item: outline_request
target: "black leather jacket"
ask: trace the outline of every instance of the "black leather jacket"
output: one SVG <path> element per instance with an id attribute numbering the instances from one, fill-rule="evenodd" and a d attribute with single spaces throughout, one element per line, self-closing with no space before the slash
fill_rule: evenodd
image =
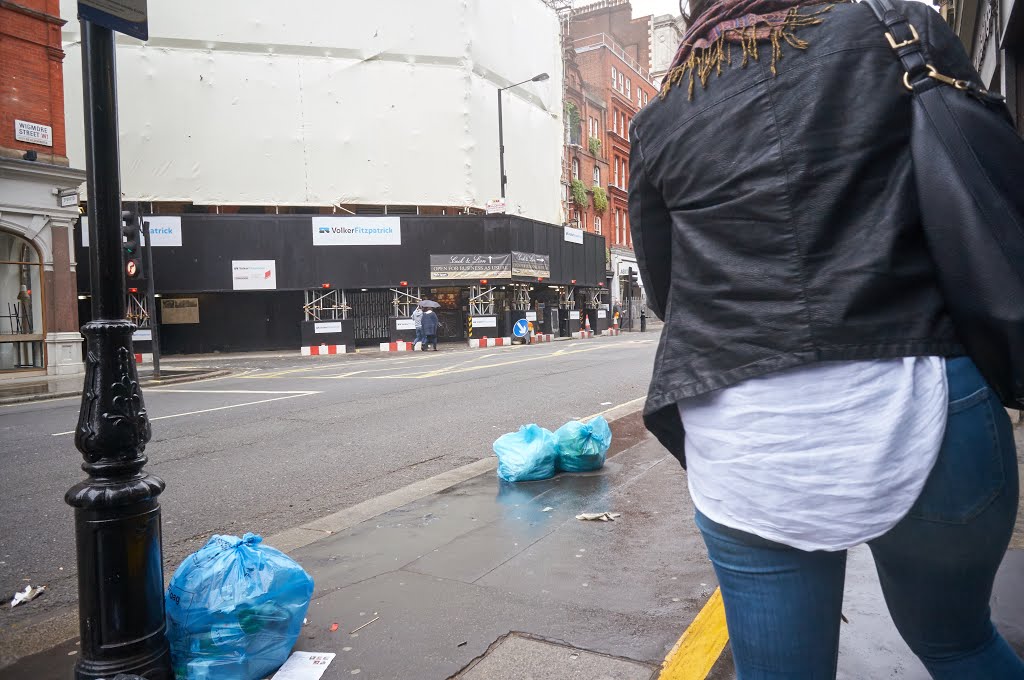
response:
<path id="1" fill-rule="evenodd" d="M 818 361 L 963 354 L 944 306 L 923 240 L 909 150 L 910 94 L 902 84 L 903 72 L 881 26 L 867 5 L 836 5 L 822 25 L 803 28 L 797 36 L 810 42 L 805 52 L 784 46 L 775 77 L 770 72 L 770 45 L 761 45 L 760 59 L 741 69 L 737 45 L 733 62 L 688 100 L 686 80 L 640 111 L 631 125 L 630 214 L 633 241 L 649 304 L 665 322 L 644 415 L 647 426 L 685 466 L 682 426 L 676 406 L 679 400 L 782 369 Z M 927 45 L 934 65 L 946 75 L 969 79 L 975 73 L 959 41 L 934 10 L 920 2 L 900 3 Z"/>

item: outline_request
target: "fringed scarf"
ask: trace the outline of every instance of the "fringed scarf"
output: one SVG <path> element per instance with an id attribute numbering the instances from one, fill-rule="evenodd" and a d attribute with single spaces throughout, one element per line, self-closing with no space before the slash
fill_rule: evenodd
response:
<path id="1" fill-rule="evenodd" d="M 796 31 L 804 27 L 823 23 L 825 14 L 836 4 L 846 0 L 829 0 L 827 4 L 820 0 L 720 0 L 711 4 L 695 21 L 684 37 L 662 84 L 661 97 L 665 96 L 671 88 L 688 77 L 688 96 L 692 100 L 696 80 L 705 88 L 712 73 L 720 76 L 724 65 L 731 67 L 733 46 L 739 44 L 742 50 L 741 67 L 746 67 L 750 60 L 758 61 L 758 43 L 771 43 L 771 72 L 775 76 L 777 62 L 782 59 L 782 42 L 798 50 L 807 49 L 808 43 L 796 36 Z M 807 8 L 807 13 L 801 13 L 801 8 Z"/>

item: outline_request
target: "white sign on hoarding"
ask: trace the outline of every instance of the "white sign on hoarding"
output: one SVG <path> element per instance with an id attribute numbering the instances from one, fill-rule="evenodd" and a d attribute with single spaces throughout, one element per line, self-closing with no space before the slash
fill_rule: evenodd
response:
<path id="1" fill-rule="evenodd" d="M 49 126 L 15 119 L 15 140 L 51 147 L 53 146 L 52 133 L 52 128 Z"/>
<path id="2" fill-rule="evenodd" d="M 412 319 L 396 319 L 396 330 L 415 330 L 415 321 Z"/>
<path id="3" fill-rule="evenodd" d="M 566 226 L 564 229 L 564 241 L 579 244 L 583 244 L 583 231 L 582 229 Z"/>
<path id="4" fill-rule="evenodd" d="M 572 310 L 570 311 L 569 312 L 569 319 L 575 320 L 579 320 L 580 318 L 580 312 L 577 310 L 574 311 Z"/>
<path id="5" fill-rule="evenodd" d="M 314 331 L 316 334 L 327 333 L 338 333 L 342 332 L 342 323 L 339 321 L 332 322 L 315 322 Z"/>
<path id="6" fill-rule="evenodd" d="M 401 229 L 399 217 L 328 216 L 313 216 L 312 221 L 312 234 L 314 246 L 357 246 L 380 245 L 401 245 Z"/>
<path id="7" fill-rule="evenodd" d="M 182 247 L 182 237 L 181 218 L 174 216 L 144 216 L 143 220 L 149 223 L 149 232 L 150 238 L 154 247 Z"/>
<path id="8" fill-rule="evenodd" d="M 527 311 L 525 315 L 525 318 L 529 321 L 536 321 L 537 319 L 537 315 L 536 311 Z"/>
<path id="9" fill-rule="evenodd" d="M 599 318 L 607 318 L 607 314 L 606 310 L 602 309 L 597 311 L 597 317 Z"/>
<path id="10" fill-rule="evenodd" d="M 182 247 L 182 239 L 181 217 L 171 216 L 143 216 L 143 220 L 149 223 L 149 232 L 153 247 Z M 81 241 L 83 247 L 89 247 L 88 216 L 81 216 Z"/>
<path id="11" fill-rule="evenodd" d="M 472 318 L 474 330 L 476 328 L 497 328 L 497 318 L 492 316 L 476 316 Z"/>
<path id="12" fill-rule="evenodd" d="M 498 199 L 493 199 L 487 202 L 485 208 L 486 214 L 502 214 L 506 212 L 506 199 L 502 198 Z"/>
<path id="13" fill-rule="evenodd" d="M 233 290 L 276 290 L 276 260 L 232 260 L 232 284 Z"/>
<path id="14" fill-rule="evenodd" d="M 133 332 L 132 339 L 134 341 L 152 341 L 152 329 L 141 329 Z"/>

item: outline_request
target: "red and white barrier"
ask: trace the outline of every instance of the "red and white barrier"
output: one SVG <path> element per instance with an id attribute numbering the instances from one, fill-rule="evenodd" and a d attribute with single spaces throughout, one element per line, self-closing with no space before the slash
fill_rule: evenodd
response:
<path id="1" fill-rule="evenodd" d="M 332 345 L 322 344 L 315 346 L 307 346 L 301 347 L 301 356 L 317 356 L 343 354 L 347 353 L 347 345 Z"/>
<path id="2" fill-rule="evenodd" d="M 380 351 L 385 352 L 394 352 L 413 351 L 415 343 L 403 341 L 395 341 L 397 342 L 384 343 L 380 343 Z"/>
<path id="3" fill-rule="evenodd" d="M 469 348 L 483 348 L 499 346 L 511 346 L 512 342 L 512 337 L 499 337 L 497 338 L 473 338 L 469 339 Z"/>
<path id="4" fill-rule="evenodd" d="M 535 343 L 551 342 L 555 339 L 553 334 L 534 334 L 532 338 L 532 342 Z"/>
<path id="5" fill-rule="evenodd" d="M 134 357 L 137 364 L 151 364 L 153 361 L 153 353 L 135 353 Z"/>
<path id="6" fill-rule="evenodd" d="M 592 338 L 594 334 L 593 331 L 586 330 L 582 330 L 578 332 L 572 334 L 575 339 L 583 339 Z"/>
<path id="7" fill-rule="evenodd" d="M 610 335 L 615 336 L 620 335 L 621 331 L 619 328 L 609 328 L 604 332 Z"/>

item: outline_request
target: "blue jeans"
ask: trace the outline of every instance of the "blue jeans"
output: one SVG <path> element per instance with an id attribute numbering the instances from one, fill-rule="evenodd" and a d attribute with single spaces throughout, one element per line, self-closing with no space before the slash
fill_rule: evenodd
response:
<path id="1" fill-rule="evenodd" d="M 904 640 L 936 680 L 1024 680 L 1024 664 L 995 629 L 990 618 L 989 602 L 995 575 L 1007 547 L 1016 518 L 1019 486 L 1014 439 L 1008 415 L 968 358 L 947 360 L 950 402 L 947 428 L 939 456 L 922 492 L 909 514 L 887 533 L 869 543 L 890 615 Z M 846 559 L 846 552 L 802 551 L 720 525 L 697 512 L 696 518 L 721 587 L 737 676 L 741 680 L 820 680 L 836 676 Z"/>
<path id="2" fill-rule="evenodd" d="M 425 336 L 423 332 L 422 327 L 415 327 L 415 336 L 414 343 L 421 343 L 425 340 Z"/>

